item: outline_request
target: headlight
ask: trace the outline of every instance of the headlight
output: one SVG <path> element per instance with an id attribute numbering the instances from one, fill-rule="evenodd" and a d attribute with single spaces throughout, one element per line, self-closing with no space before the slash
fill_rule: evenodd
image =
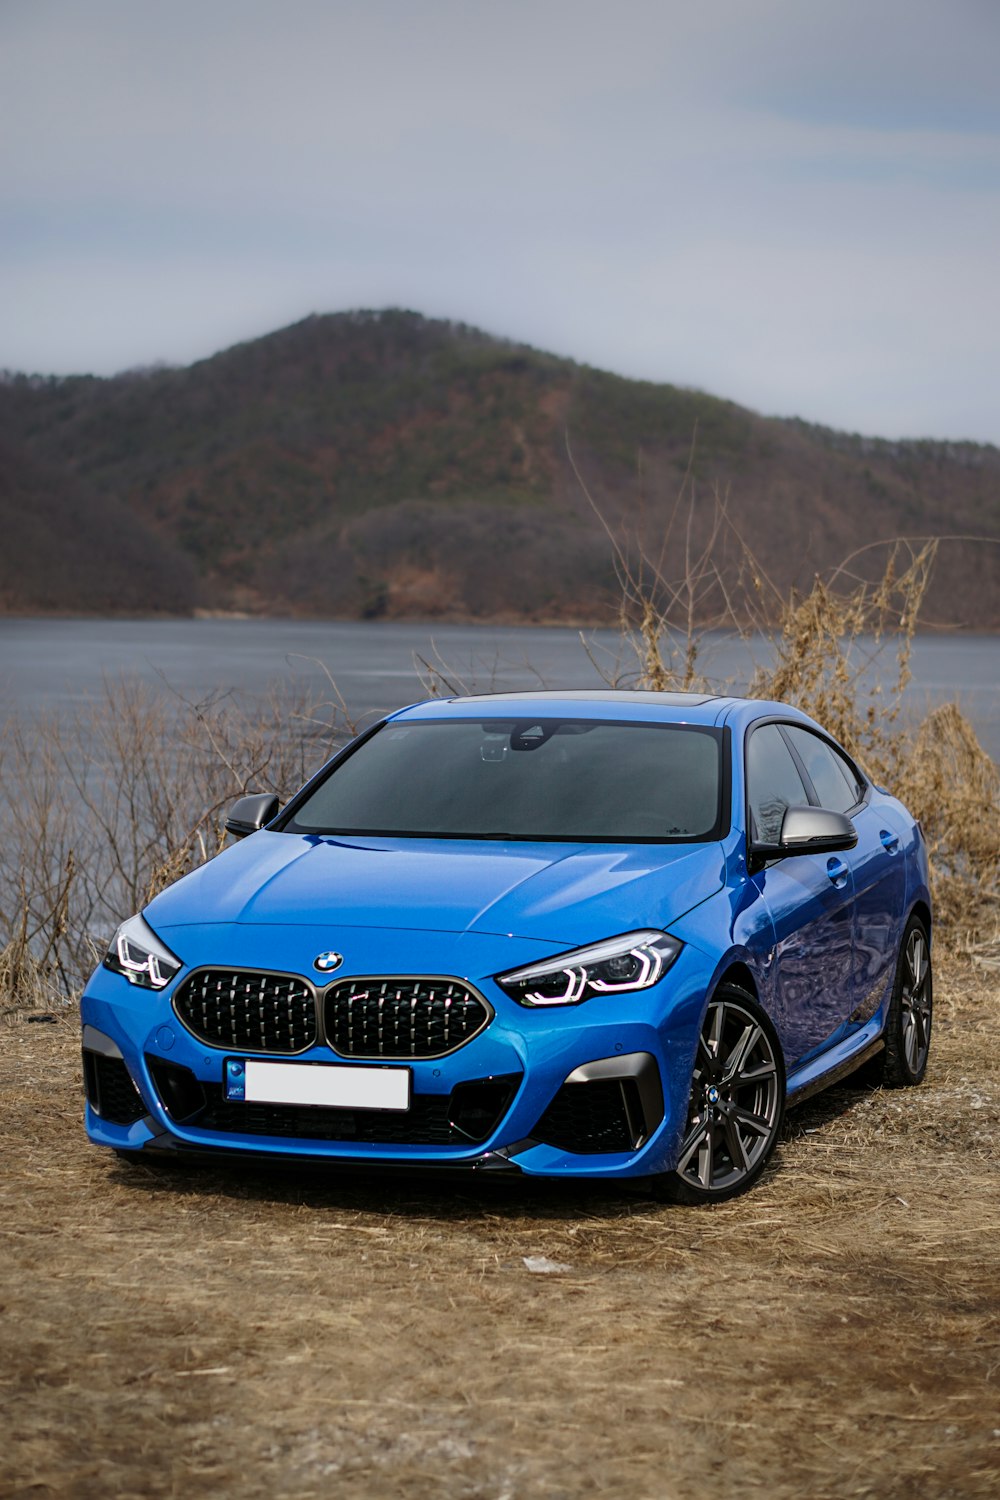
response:
<path id="1" fill-rule="evenodd" d="M 657 983 L 679 954 L 682 943 L 661 931 L 643 930 L 626 934 L 497 976 L 497 983 L 513 998 L 523 1005 L 540 1006 L 576 1004 L 595 995 L 620 993 L 646 989 Z"/>
<path id="2" fill-rule="evenodd" d="M 130 983 L 154 990 L 163 989 L 176 975 L 182 966 L 181 962 L 156 936 L 140 914 L 130 918 L 119 927 L 103 960 L 105 967 L 126 977 Z"/>

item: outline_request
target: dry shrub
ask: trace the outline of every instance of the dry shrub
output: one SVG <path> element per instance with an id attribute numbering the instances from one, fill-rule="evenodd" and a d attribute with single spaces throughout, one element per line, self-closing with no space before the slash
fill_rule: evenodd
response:
<path id="1" fill-rule="evenodd" d="M 145 906 L 156 893 L 224 847 L 224 809 L 246 791 L 274 791 L 284 800 L 354 727 L 336 693 L 318 701 L 298 691 L 278 690 L 249 710 L 220 695 L 197 703 L 124 681 L 106 684 L 103 695 L 70 718 L 8 723 L 0 743 L 0 781 L 7 793 L 0 808 L 0 932 L 10 935 L 0 952 L 0 1015 L 74 995 L 122 917 Z"/>
<path id="2" fill-rule="evenodd" d="M 689 472 L 666 519 L 654 553 L 640 532 L 611 531 L 576 471 L 578 480 L 609 534 L 621 591 L 619 626 L 623 650 L 610 667 L 584 642 L 593 663 L 611 685 L 682 691 L 743 690 L 753 697 L 793 704 L 817 720 L 857 759 L 874 781 L 900 798 L 921 822 L 928 842 L 937 921 L 968 942 L 995 929 L 1000 901 L 1000 773 L 956 703 L 941 704 L 915 725 L 902 712 L 914 636 L 937 552 L 934 538 L 920 544 L 899 540 L 863 548 L 801 592 L 781 593 L 731 520 L 724 496 L 714 492 L 711 525 L 701 515 L 698 546 L 692 543 L 699 500 Z M 756 660 L 748 686 L 718 682 L 701 669 L 707 637 L 719 629 L 750 644 Z"/>
<path id="3" fill-rule="evenodd" d="M 1000 902 L 1000 844 L 996 832 L 1000 815 L 1000 770 L 980 744 L 970 723 L 955 703 L 946 703 L 931 711 L 916 731 L 900 737 L 897 794 L 920 815 L 929 847 L 938 919 L 973 941 L 995 926 Z"/>
<path id="4" fill-rule="evenodd" d="M 0 953 L 0 1018 L 24 1009 L 40 1008 L 61 1000 L 68 990 L 61 949 L 69 924 L 69 900 L 75 873 L 74 861 L 70 853 L 65 869 L 54 883 L 31 899 L 23 871 L 16 884 L 15 926 Z"/>
<path id="5" fill-rule="evenodd" d="M 902 715 L 902 697 L 909 680 L 912 642 L 937 549 L 933 541 L 916 550 L 901 541 L 888 546 L 882 575 L 872 583 L 854 576 L 842 565 L 829 580 L 817 578 L 807 596 L 789 598 L 779 611 L 777 627 L 768 631 L 764 619 L 754 621 L 772 643 L 771 662 L 756 669 L 749 691 L 752 695 L 796 704 L 826 727 L 861 763 L 876 783 L 899 797 L 922 822 L 928 846 L 937 919 L 945 928 L 968 936 L 986 929 L 995 919 L 1000 890 L 1000 847 L 994 833 L 1000 813 L 1000 773 L 956 703 L 941 704 L 915 725 Z"/>
<path id="6" fill-rule="evenodd" d="M 937 549 L 932 541 L 916 551 L 900 541 L 889 546 L 881 575 L 872 582 L 856 575 L 843 563 L 828 580 L 817 576 L 808 594 L 780 598 L 748 550 L 746 554 L 754 591 L 741 626 L 751 628 L 770 644 L 769 661 L 758 664 L 750 684 L 750 695 L 794 703 L 819 721 L 856 757 L 865 761 L 876 780 L 897 766 L 902 695 L 910 679 L 910 653 L 920 609 Z"/>

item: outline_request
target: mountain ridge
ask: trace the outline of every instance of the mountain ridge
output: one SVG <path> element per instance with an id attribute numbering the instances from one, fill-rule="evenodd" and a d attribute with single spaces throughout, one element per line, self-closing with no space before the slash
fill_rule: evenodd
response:
<path id="1" fill-rule="evenodd" d="M 321 616 L 607 621 L 616 610 L 619 591 L 605 527 L 653 547 L 683 485 L 694 545 L 710 534 L 717 493 L 778 588 L 801 587 L 875 536 L 959 534 L 1000 541 L 1000 450 L 986 444 L 862 437 L 794 419 L 767 417 L 698 390 L 627 379 L 457 323 L 393 310 L 316 315 L 183 367 L 155 367 L 114 376 L 7 376 L 0 386 L 0 528 L 20 543 L 0 557 L 0 609 L 7 613 L 224 611 Z M 942 547 L 927 603 L 926 620 L 985 630 L 1000 628 L 1000 547 L 958 542 Z M 76 537 L 81 550 L 79 577 L 62 562 L 53 603 L 53 557 Z M 45 493 L 52 555 L 35 524 Z M 94 548 L 107 563 L 95 580 Z"/>

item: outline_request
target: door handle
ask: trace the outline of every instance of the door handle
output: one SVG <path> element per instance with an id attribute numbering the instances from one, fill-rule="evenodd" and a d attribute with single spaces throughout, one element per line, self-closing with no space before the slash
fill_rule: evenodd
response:
<path id="1" fill-rule="evenodd" d="M 900 839 L 899 835 L 887 830 L 881 830 L 879 836 L 882 844 L 888 852 L 893 853 L 898 851 L 900 844 Z"/>
<path id="2" fill-rule="evenodd" d="M 837 886 L 845 884 L 849 873 L 849 867 L 846 863 L 839 859 L 832 857 L 827 861 L 827 873 L 831 881 Z"/>

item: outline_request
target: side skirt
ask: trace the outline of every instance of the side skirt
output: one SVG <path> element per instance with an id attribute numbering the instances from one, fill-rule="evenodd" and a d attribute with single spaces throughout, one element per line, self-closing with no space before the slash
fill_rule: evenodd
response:
<path id="1" fill-rule="evenodd" d="M 883 1038 L 879 1036 L 862 1048 L 843 1059 L 828 1070 L 796 1087 L 794 1073 L 789 1077 L 786 1099 L 786 1107 L 793 1108 L 851 1074 L 885 1048 Z"/>

